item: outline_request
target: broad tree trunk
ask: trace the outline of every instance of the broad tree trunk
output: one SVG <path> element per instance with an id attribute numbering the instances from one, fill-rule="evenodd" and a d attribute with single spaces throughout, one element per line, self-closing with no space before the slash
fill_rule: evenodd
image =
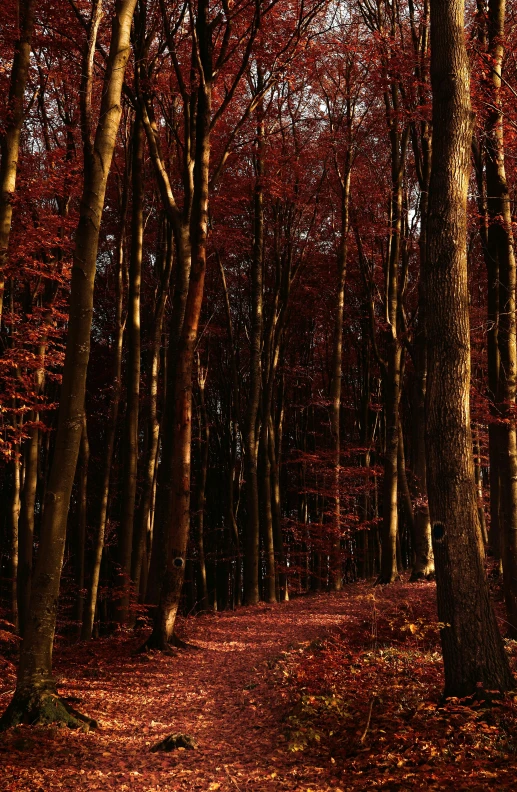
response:
<path id="1" fill-rule="evenodd" d="M 90 346 L 95 271 L 100 227 L 107 181 L 121 115 L 121 96 L 125 70 L 130 51 L 130 31 L 136 0 L 119 0 L 113 17 L 110 50 L 107 62 L 98 124 L 94 141 L 85 147 L 85 178 L 75 241 L 69 313 L 68 331 L 54 453 L 45 500 L 40 543 L 33 580 L 29 610 L 21 651 L 16 690 L 13 698 L 0 723 L 5 728 L 22 722 L 32 723 L 56 721 L 78 726 L 78 719 L 57 696 L 52 671 L 52 654 L 60 580 L 65 543 L 68 511 L 82 432 L 86 378 Z M 88 52 L 95 51 L 95 38 L 88 42 Z"/>
<path id="2" fill-rule="evenodd" d="M 470 348 L 466 242 L 467 224 L 467 199 L 472 131 L 469 70 L 464 33 L 464 0 L 431 0 L 431 75 L 433 95 L 433 159 L 431 175 L 424 284 L 427 298 L 426 331 L 428 354 L 428 381 L 426 397 L 426 444 L 429 502 L 436 570 L 438 607 L 445 672 L 445 695 L 462 697 L 480 693 L 479 686 L 486 691 L 509 690 L 514 684 L 490 599 L 481 550 L 470 423 Z"/>

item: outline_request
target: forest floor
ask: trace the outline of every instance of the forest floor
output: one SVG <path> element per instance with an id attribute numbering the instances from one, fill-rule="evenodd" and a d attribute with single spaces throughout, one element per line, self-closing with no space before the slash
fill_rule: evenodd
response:
<path id="1" fill-rule="evenodd" d="M 215 614 L 204 614 L 181 621 L 181 634 L 200 649 L 175 650 L 172 655 L 135 653 L 143 638 L 128 632 L 86 644 L 57 644 L 55 664 L 60 691 L 77 708 L 98 720 L 99 729 L 86 733 L 51 727 L 20 727 L 0 735 L 0 792 L 53 792 L 59 790 L 158 792 L 201 789 L 205 792 L 356 792 L 360 790 L 517 790 L 517 697 L 510 696 L 492 708 L 461 706 L 457 700 L 439 704 L 443 682 L 433 583 L 401 584 L 376 589 L 364 583 L 347 585 L 341 593 L 300 597 L 281 605 L 263 605 Z M 168 735 L 179 731 L 196 739 L 198 749 L 151 753 L 150 747 Z M 7 704 L 14 689 L 15 669 L 0 651 L 0 710 Z M 517 643 L 507 642 L 515 668 Z"/>

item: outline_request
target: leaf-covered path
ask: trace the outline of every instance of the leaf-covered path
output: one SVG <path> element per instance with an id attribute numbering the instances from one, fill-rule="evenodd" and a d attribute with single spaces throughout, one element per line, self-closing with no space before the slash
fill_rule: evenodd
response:
<path id="1" fill-rule="evenodd" d="M 58 654 L 56 665 L 61 693 L 72 698 L 75 707 L 98 719 L 100 728 L 86 735 L 62 729 L 23 729 L 0 736 L 1 791 L 51 792 L 58 789 L 161 791 L 176 790 L 308 790 L 335 790 L 338 783 L 327 782 L 332 768 L 304 767 L 300 754 L 288 751 L 283 717 L 284 707 L 271 669 L 284 651 L 303 651 L 303 647 L 350 618 L 350 587 L 340 594 L 305 597 L 280 605 L 243 608 L 235 612 L 201 615 L 186 622 L 187 637 L 201 650 L 178 650 L 174 656 L 132 654 L 136 643 L 112 639 L 67 649 Z M 199 748 L 194 751 L 182 750 L 169 753 L 150 753 L 150 746 L 172 732 L 185 732 L 197 739 Z M 0 700 L 2 709 L 9 700 L 9 682 L 5 682 Z"/>
<path id="2" fill-rule="evenodd" d="M 392 586 L 374 588 L 366 582 L 348 586 L 339 594 L 301 597 L 283 605 L 262 605 L 219 614 L 205 614 L 182 621 L 181 632 L 198 650 L 175 650 L 172 655 L 135 653 L 143 638 L 129 632 L 87 644 L 57 645 L 56 672 L 60 692 L 82 711 L 98 720 L 100 728 L 87 734 L 50 727 L 21 727 L 0 735 L 0 792 L 56 792 L 61 789 L 82 792 L 180 792 L 188 790 L 231 792 L 408 792 L 415 790 L 486 792 L 517 789 L 517 696 L 510 695 L 493 708 L 456 702 L 439 703 L 443 678 L 433 584 L 400 582 Z M 199 748 L 152 753 L 150 747 L 167 736 L 177 732 L 191 735 Z M 15 670 L 0 654 L 0 709 L 7 704 L 14 688 Z M 513 668 L 517 668 L 517 642 L 507 642 Z"/>

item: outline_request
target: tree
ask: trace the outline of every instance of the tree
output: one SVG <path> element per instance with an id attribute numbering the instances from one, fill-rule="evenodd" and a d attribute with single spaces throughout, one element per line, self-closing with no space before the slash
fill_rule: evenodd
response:
<path id="1" fill-rule="evenodd" d="M 506 691 L 514 684 L 491 603 L 484 568 L 476 495 L 469 404 L 470 374 L 470 352 L 466 238 L 467 226 L 467 199 L 472 131 L 469 66 L 464 37 L 464 4 L 462 0 L 431 0 L 431 79 L 433 99 L 433 154 L 431 171 L 424 281 L 427 302 L 426 335 L 428 354 L 428 379 L 426 397 L 426 444 L 429 503 L 436 570 L 438 606 L 445 673 L 445 695 L 462 697 L 476 694 L 480 685 L 484 691 Z"/>
<path id="2" fill-rule="evenodd" d="M 121 96 L 126 65 L 130 54 L 130 32 L 136 0 L 118 0 L 112 22 L 111 38 L 96 132 L 92 140 L 92 106 L 93 68 L 97 35 L 102 13 L 101 1 L 93 4 L 83 65 L 85 78 L 82 119 L 85 162 L 83 195 L 76 235 L 70 300 L 69 321 L 56 441 L 46 497 L 41 540 L 32 584 L 29 612 L 21 650 L 16 691 L 1 721 L 3 728 L 23 722 L 62 722 L 71 726 L 92 723 L 89 719 L 74 712 L 57 696 L 55 682 L 52 676 L 52 654 L 60 580 L 65 542 L 68 511 L 82 433 L 86 377 L 89 354 L 94 282 L 100 228 L 106 187 L 121 114 Z"/>

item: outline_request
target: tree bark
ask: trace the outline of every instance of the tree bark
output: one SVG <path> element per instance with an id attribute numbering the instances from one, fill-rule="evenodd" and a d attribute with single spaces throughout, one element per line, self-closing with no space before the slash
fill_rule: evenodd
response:
<path id="1" fill-rule="evenodd" d="M 337 260 L 337 282 L 333 348 L 331 394 L 331 425 L 333 449 L 333 475 L 334 505 L 333 536 L 331 552 L 331 589 L 336 592 L 342 589 L 341 516 L 340 477 L 341 451 L 341 411 L 343 325 L 345 286 L 347 259 L 347 241 L 349 225 L 349 206 L 352 154 L 349 143 L 346 157 L 344 174 L 342 178 L 341 189 L 341 220 L 340 239 Z"/>
<path id="2" fill-rule="evenodd" d="M 198 385 L 200 402 L 198 420 L 199 434 L 198 439 L 199 445 L 200 465 L 197 492 L 197 517 L 196 521 L 198 556 L 198 600 L 200 609 L 205 611 L 208 607 L 208 591 L 205 558 L 204 535 L 205 494 L 208 469 L 210 432 L 205 397 L 205 389 L 207 370 L 202 368 L 198 357 Z"/>
<path id="3" fill-rule="evenodd" d="M 490 59 L 492 63 L 491 80 L 490 110 L 486 126 L 486 175 L 488 220 L 488 252 L 492 260 L 497 260 L 499 281 L 499 307 L 498 346 L 500 359 L 496 406 L 499 418 L 497 434 L 499 446 L 500 505 L 499 526 L 502 543 L 503 573 L 503 584 L 510 637 L 517 638 L 517 433 L 515 415 L 517 360 L 515 293 L 516 285 L 516 269 L 510 197 L 505 172 L 504 138 L 501 89 L 504 48 L 505 20 L 505 0 L 489 0 L 488 41 Z"/>
<path id="4" fill-rule="evenodd" d="M 167 516 L 168 540 L 166 563 L 158 607 L 155 616 L 152 634 L 146 645 L 164 650 L 173 638 L 176 616 L 179 605 L 185 572 L 186 554 L 190 524 L 191 435 L 192 429 L 192 373 L 203 297 L 206 266 L 206 243 L 207 237 L 210 145 L 212 57 L 211 30 L 208 18 L 209 12 L 207 0 L 200 0 L 196 22 L 196 31 L 203 76 L 198 90 L 196 124 L 196 135 L 193 180 L 194 184 L 190 225 L 190 235 L 192 242 L 192 262 L 184 318 L 179 341 L 174 391 L 174 411 L 171 426 L 172 465 L 170 486 L 171 508 Z"/>
<path id="5" fill-rule="evenodd" d="M 117 249 L 116 296 L 116 315 L 115 320 L 116 338 L 114 346 L 113 377 L 113 392 L 106 432 L 105 451 L 100 500 L 99 514 L 95 532 L 91 576 L 86 602 L 81 633 L 81 639 L 86 641 L 92 638 L 97 602 L 109 501 L 110 483 L 122 384 L 121 380 L 123 341 L 125 322 L 123 314 L 125 226 L 127 213 L 128 171 L 126 167 L 122 198 L 120 229 Z"/>
<path id="6" fill-rule="evenodd" d="M 2 316 L 5 277 L 13 207 L 13 198 L 15 194 L 21 132 L 24 118 L 23 105 L 30 64 L 30 58 L 34 21 L 35 0 L 19 0 L 19 37 L 16 43 L 10 81 L 8 104 L 9 111 L 6 116 L 5 128 L 0 134 L 0 151 L 1 155 L 0 168 L 0 323 Z"/>
<path id="7" fill-rule="evenodd" d="M 52 654 L 60 579 L 66 535 L 67 517 L 82 431 L 86 377 L 89 354 L 93 304 L 93 293 L 99 234 L 107 180 L 111 164 L 121 113 L 121 96 L 125 70 L 130 51 L 130 31 L 136 0 L 119 0 L 113 17 L 110 50 L 107 62 L 98 124 L 93 144 L 86 145 L 85 178 L 75 241 L 67 339 L 54 455 L 45 499 L 40 545 L 35 568 L 27 623 L 23 639 L 15 694 L 2 718 L 1 726 L 5 728 L 23 722 L 31 723 L 57 721 L 72 726 L 80 725 L 80 721 L 57 696 L 52 673 Z"/>
<path id="8" fill-rule="evenodd" d="M 426 331 L 428 354 L 428 381 L 426 397 L 426 446 L 429 500 L 437 583 L 438 615 L 443 625 L 441 633 L 445 675 L 445 696 L 465 697 L 485 691 L 508 690 L 514 684 L 490 599 L 482 557 L 475 485 L 469 399 L 470 381 L 470 348 L 466 242 L 467 224 L 467 200 L 472 132 L 469 68 L 464 32 L 464 0 L 431 0 L 431 78 L 433 97 L 433 158 L 431 174 L 424 283 L 427 298 Z"/>
<path id="9" fill-rule="evenodd" d="M 254 193 L 254 235 L 251 280 L 252 315 L 250 337 L 250 386 L 244 431 L 245 457 L 244 455 L 247 517 L 244 564 L 244 600 L 247 605 L 255 604 L 260 600 L 259 583 L 259 541 L 260 523 L 259 516 L 257 419 L 259 410 L 262 374 L 261 369 L 261 356 L 263 333 L 263 288 L 264 224 L 263 195 L 264 161 L 264 122 L 259 108 L 257 131 L 256 174 Z"/>
<path id="10" fill-rule="evenodd" d="M 88 469 L 90 455 L 88 437 L 86 414 L 83 414 L 83 429 L 81 438 L 78 471 L 79 480 L 78 493 L 78 523 L 77 532 L 74 537 L 75 551 L 75 582 L 78 589 L 76 607 L 76 618 L 78 625 L 78 631 L 81 632 L 84 609 L 85 550 L 87 521 Z"/>
<path id="11" fill-rule="evenodd" d="M 18 441 L 14 443 L 12 467 L 12 483 L 11 500 L 9 512 L 10 546 L 11 556 L 11 606 L 13 622 L 20 632 L 19 612 L 20 592 L 19 588 L 20 584 L 19 577 L 19 529 L 21 479 L 20 444 Z"/>
<path id="12" fill-rule="evenodd" d="M 33 558 L 34 536 L 34 514 L 37 490 L 39 445 L 40 435 L 38 425 L 31 427 L 30 435 L 25 448 L 25 469 L 24 482 L 21 499 L 18 538 L 19 555 L 18 560 L 18 620 L 19 632 L 22 637 L 25 627 L 30 597 Z M 36 412 L 32 418 L 37 422 L 39 418 Z"/>
<path id="13" fill-rule="evenodd" d="M 139 446 L 139 414 L 141 357 L 140 300 L 144 221 L 144 162 L 145 132 L 137 110 L 133 128 L 132 150 L 132 192 L 131 247 L 129 268 L 128 325 L 128 342 L 127 393 L 126 413 L 124 425 L 125 437 L 124 471 L 122 489 L 122 510 L 119 532 L 118 558 L 120 570 L 119 586 L 120 593 L 116 609 L 116 620 L 122 625 L 128 622 L 131 593 L 131 561 L 135 515 Z"/>
<path id="14" fill-rule="evenodd" d="M 156 468 L 158 453 L 160 429 L 157 406 L 158 400 L 158 389 L 160 354 L 163 330 L 163 321 L 173 261 L 173 241 L 170 226 L 166 221 L 166 240 L 164 244 L 162 271 L 155 305 L 153 335 L 150 370 L 148 426 L 148 444 L 143 466 L 143 475 L 142 490 L 137 518 L 132 558 L 132 570 L 131 575 L 136 595 L 140 590 L 143 569 L 142 565 L 145 560 L 146 537 L 151 521 L 151 512 L 156 476 Z"/>

